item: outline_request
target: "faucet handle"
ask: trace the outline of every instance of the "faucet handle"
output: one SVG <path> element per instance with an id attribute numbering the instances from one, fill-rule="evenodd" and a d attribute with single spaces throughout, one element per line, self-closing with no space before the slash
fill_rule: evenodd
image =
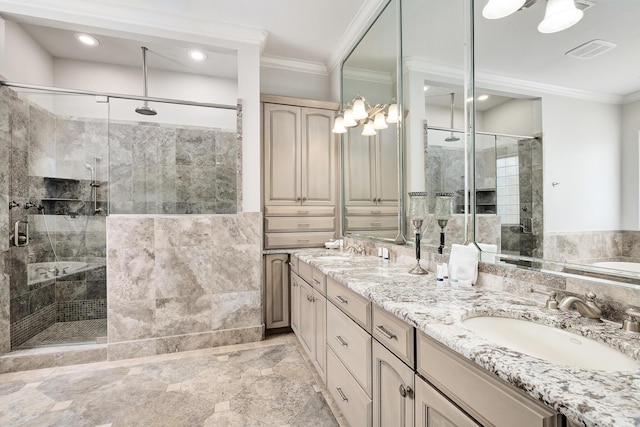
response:
<path id="1" fill-rule="evenodd" d="M 640 321 L 639 323 L 640 315 L 640 311 L 634 308 L 630 308 L 624 311 L 629 317 L 628 319 L 624 319 L 622 325 L 622 329 L 625 331 L 635 333 L 640 333 Z"/>
<path id="2" fill-rule="evenodd" d="M 594 302 L 595 304 L 596 294 L 592 292 L 588 292 L 586 295 L 588 303 L 589 302 Z"/>
<path id="3" fill-rule="evenodd" d="M 532 287 L 531 290 L 532 293 L 537 293 L 548 296 L 548 299 L 545 303 L 545 308 L 551 310 L 559 310 L 559 304 L 556 298 L 557 294 L 555 291 L 545 291 L 536 289 Z"/>

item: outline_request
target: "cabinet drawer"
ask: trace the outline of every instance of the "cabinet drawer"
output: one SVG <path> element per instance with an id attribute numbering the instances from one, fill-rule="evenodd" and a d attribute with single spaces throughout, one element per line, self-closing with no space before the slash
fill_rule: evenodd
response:
<path id="1" fill-rule="evenodd" d="M 298 265 L 298 271 L 300 276 L 323 295 L 326 295 L 326 287 L 327 279 L 325 274 L 307 264 L 307 263 L 300 261 Z"/>
<path id="2" fill-rule="evenodd" d="M 306 217 L 302 218 L 296 217 L 265 217 L 265 232 L 279 232 L 288 231 L 292 232 L 309 231 L 331 231 L 335 230 L 335 217 Z"/>
<path id="3" fill-rule="evenodd" d="M 372 326 L 373 336 L 406 363 L 411 367 L 414 367 L 414 356 L 415 340 L 414 327 L 399 319 L 379 306 L 373 305 Z"/>
<path id="4" fill-rule="evenodd" d="M 422 333 L 418 333 L 417 365 L 418 371 L 445 394 L 468 413 L 485 425 L 531 427 L 550 427 L 563 425 L 562 416 L 539 402 L 531 398 L 515 387 L 499 379 L 494 375 L 477 366 L 468 360 Z"/>
<path id="5" fill-rule="evenodd" d="M 361 388 L 341 363 L 331 349 L 327 349 L 327 387 L 330 393 L 350 427 L 370 427 L 372 424 L 372 404 L 371 400 Z"/>
<path id="6" fill-rule="evenodd" d="M 327 344 L 334 352 L 343 364 L 366 393 L 371 397 L 371 387 L 372 383 L 371 372 L 371 336 L 354 322 L 351 319 L 332 304 L 327 304 Z"/>
<path id="7" fill-rule="evenodd" d="M 334 304 L 348 315 L 362 327 L 369 332 L 371 331 L 371 305 L 370 301 L 351 290 L 340 284 L 331 278 L 327 278 L 327 299 Z"/>
<path id="8" fill-rule="evenodd" d="M 265 206 L 265 216 L 336 216 L 336 208 L 333 206 Z"/>
<path id="9" fill-rule="evenodd" d="M 399 221 L 397 216 L 346 216 L 346 225 L 349 230 L 374 230 L 379 229 L 383 230 L 388 229 L 397 229 L 398 227 Z"/>
<path id="10" fill-rule="evenodd" d="M 367 215 L 365 216 L 387 215 L 396 216 L 398 213 L 398 207 L 394 206 L 345 206 L 345 215 L 350 216 L 354 215 L 356 216 L 360 216 Z"/>
<path id="11" fill-rule="evenodd" d="M 301 232 L 297 233 L 289 232 L 278 233 L 270 232 L 265 234 L 265 248 L 268 249 L 293 248 L 314 247 L 322 247 L 327 240 L 335 240 L 336 232 Z"/>

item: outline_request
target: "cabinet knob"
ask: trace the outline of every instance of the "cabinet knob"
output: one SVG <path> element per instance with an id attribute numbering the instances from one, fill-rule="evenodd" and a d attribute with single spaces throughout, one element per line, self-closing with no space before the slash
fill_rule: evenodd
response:
<path id="1" fill-rule="evenodd" d="M 399 390 L 400 394 L 403 398 L 410 397 L 412 397 L 411 396 L 413 392 L 412 388 L 409 386 L 405 386 L 401 384 L 399 387 Z"/>

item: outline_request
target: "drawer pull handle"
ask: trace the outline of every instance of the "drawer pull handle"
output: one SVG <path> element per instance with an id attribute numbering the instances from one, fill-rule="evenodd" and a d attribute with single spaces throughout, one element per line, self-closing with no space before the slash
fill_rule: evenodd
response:
<path id="1" fill-rule="evenodd" d="M 300 214 L 307 214 L 310 212 L 307 210 L 298 210 L 297 213 Z"/>
<path id="2" fill-rule="evenodd" d="M 413 392 L 412 388 L 409 386 L 405 387 L 405 386 L 401 384 L 399 387 L 399 390 L 400 394 L 403 398 L 410 397 Z"/>
<path id="3" fill-rule="evenodd" d="M 372 209 L 371 214 L 381 214 L 381 211 L 379 210 L 373 210 Z"/>
<path id="4" fill-rule="evenodd" d="M 309 239 L 298 239 L 298 242 L 301 243 L 308 243 L 309 241 Z"/>
<path id="5" fill-rule="evenodd" d="M 301 223 L 297 225 L 299 226 L 297 227 L 302 228 L 308 227 L 311 225 L 308 223 Z"/>
<path id="6" fill-rule="evenodd" d="M 379 227 L 383 224 L 380 222 L 373 222 L 370 224 L 374 227 Z"/>
<path id="7" fill-rule="evenodd" d="M 391 340 L 392 339 L 397 339 L 397 336 L 394 334 L 388 331 L 385 327 L 381 325 L 377 325 L 376 328 L 384 337 Z"/>
<path id="8" fill-rule="evenodd" d="M 348 343 L 339 335 L 335 337 L 337 341 L 338 341 L 341 346 L 348 346 Z"/>
<path id="9" fill-rule="evenodd" d="M 339 395 L 341 400 L 345 402 L 348 402 L 348 400 L 347 398 L 341 389 L 341 388 L 337 387 L 336 390 Z"/>
<path id="10" fill-rule="evenodd" d="M 341 296 L 339 295 L 338 295 L 334 297 L 337 301 L 343 304 L 348 304 L 348 301 Z"/>
<path id="11" fill-rule="evenodd" d="M 312 279 L 312 280 L 314 283 L 319 285 L 320 283 L 321 282 L 316 279 Z"/>

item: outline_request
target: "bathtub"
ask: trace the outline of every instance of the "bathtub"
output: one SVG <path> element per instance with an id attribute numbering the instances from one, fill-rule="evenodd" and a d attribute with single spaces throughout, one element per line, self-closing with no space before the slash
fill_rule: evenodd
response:
<path id="1" fill-rule="evenodd" d="M 96 268 L 97 266 L 89 264 L 85 262 L 67 261 L 62 261 L 60 262 L 48 262 L 32 263 L 27 265 L 27 270 L 28 284 L 31 285 L 39 283 L 56 278 L 62 277 Z"/>
<path id="2" fill-rule="evenodd" d="M 632 262 L 609 261 L 607 262 L 596 262 L 591 265 L 598 267 L 606 268 L 610 269 L 621 270 L 628 272 L 636 273 L 640 273 L 640 263 Z"/>

